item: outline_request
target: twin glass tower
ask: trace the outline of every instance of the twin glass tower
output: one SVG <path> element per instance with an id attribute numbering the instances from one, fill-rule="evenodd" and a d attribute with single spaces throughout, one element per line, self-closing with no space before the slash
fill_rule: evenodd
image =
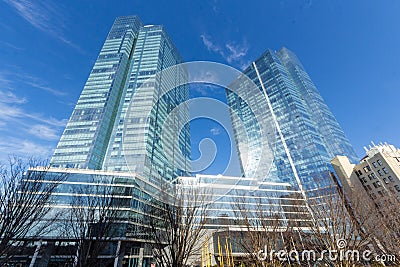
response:
<path id="1" fill-rule="evenodd" d="M 185 70 L 171 75 L 163 75 L 164 71 L 184 61 L 163 27 L 158 25 L 143 25 L 137 16 L 124 16 L 116 19 L 107 37 L 58 144 L 50 163 L 50 173 L 69 173 L 68 180 L 77 186 L 84 184 L 99 185 L 93 177 L 109 181 L 114 191 L 118 193 L 116 197 L 124 200 L 125 219 L 121 227 L 121 242 L 131 240 L 131 244 L 124 247 L 125 251 L 143 249 L 143 224 L 144 208 L 150 195 L 156 195 L 155 187 L 160 187 L 160 179 L 169 183 L 191 175 L 191 147 L 190 128 L 189 85 L 185 83 L 188 74 Z M 257 192 L 245 190 L 251 197 L 257 194 L 266 202 L 273 198 L 268 192 L 287 192 L 275 199 L 281 205 L 289 192 L 303 192 L 303 197 L 322 185 L 315 181 L 329 181 L 330 159 L 338 155 L 346 156 L 356 163 L 357 157 L 350 143 L 297 57 L 285 47 L 278 51 L 267 50 L 242 73 L 250 78 L 262 93 L 252 99 L 249 103 L 268 103 L 266 113 L 270 118 L 276 130 L 273 146 L 273 162 L 271 167 L 263 169 L 261 187 Z M 252 110 L 237 94 L 227 89 L 226 94 L 241 171 L 240 184 L 245 184 L 256 171 L 243 167 L 252 148 L 245 151 L 241 145 L 241 141 L 247 139 L 250 146 L 258 144 L 260 135 L 253 123 Z M 69 201 L 73 195 L 69 187 L 60 186 L 56 200 L 60 209 L 69 209 Z M 237 197 L 239 191 L 231 191 L 214 203 L 216 211 L 220 205 L 225 213 L 231 204 L 229 199 Z M 247 90 L 245 85 L 237 84 L 241 90 Z M 173 88 L 164 94 L 163 87 Z M 284 210 L 280 213 L 289 214 L 293 211 Z M 213 214 L 212 218 L 218 218 L 220 214 Z M 231 83 L 241 83 L 239 78 Z M 214 226 L 222 224 L 217 219 Z M 292 198 L 297 198 L 297 193 L 293 194 Z M 243 124 L 247 130 L 243 133 Z"/>
<path id="2" fill-rule="evenodd" d="M 357 162 L 357 157 L 354 150 L 334 116 L 324 101 L 299 60 L 294 53 L 286 48 L 282 48 L 278 51 L 267 50 L 247 68 L 243 72 L 256 84 L 263 93 L 264 97 L 253 101 L 268 101 L 273 122 L 276 128 L 276 137 L 273 144 L 274 150 L 274 158 L 272 166 L 262 179 L 273 182 L 286 182 L 297 188 L 307 191 L 324 187 L 329 183 L 330 160 L 337 155 L 348 155 L 352 162 Z M 236 113 L 243 122 L 251 122 L 252 118 L 247 115 L 251 113 L 251 109 L 234 93 L 227 89 L 227 102 L 231 110 L 231 114 Z M 240 145 L 240 141 L 246 138 L 247 133 L 240 131 L 240 122 L 231 115 L 236 143 Z M 242 147 L 238 146 L 239 159 Z M 238 85 L 241 89 L 246 87 Z"/>
<path id="3" fill-rule="evenodd" d="M 189 106 L 185 107 L 176 121 L 176 129 L 182 129 L 177 140 L 167 140 L 160 144 L 160 131 L 169 113 L 176 107 L 189 99 L 189 86 L 179 86 L 158 100 L 160 90 L 157 86 L 161 83 L 162 76 L 157 78 L 154 83 L 139 92 L 136 92 L 148 78 L 154 77 L 159 71 L 184 62 L 163 27 L 151 25 L 143 26 L 138 16 L 124 16 L 116 19 L 101 50 L 68 123 L 51 160 L 51 167 L 58 168 L 86 169 L 123 172 L 132 170 L 151 180 L 154 170 L 165 179 L 170 180 L 180 176 L 190 176 L 190 133 L 189 124 L 185 124 L 190 116 Z M 330 159 L 337 155 L 344 155 L 357 162 L 357 157 L 350 143 L 332 113 L 327 106 L 297 57 L 285 47 L 278 51 L 267 50 L 243 72 L 267 95 L 277 128 L 273 168 L 265 176 L 265 181 L 300 182 L 306 190 L 316 188 L 315 179 L 327 173 Z M 249 107 L 241 105 L 238 96 L 227 90 L 227 103 L 232 111 L 242 115 Z M 162 146 L 175 146 L 167 142 L 179 142 L 180 153 L 166 153 Z M 237 124 L 232 117 L 232 122 L 236 143 L 240 138 Z M 135 114 L 129 116 L 129 127 L 127 127 L 127 114 L 129 106 L 135 106 Z M 140 134 L 144 142 L 134 142 Z M 180 81 L 167 81 L 171 84 L 181 84 Z M 135 160 L 126 162 L 127 156 Z M 176 79 L 185 79 L 184 75 Z M 145 116 L 149 110 L 150 117 Z M 240 146 L 238 152 L 241 160 Z M 249 119 L 242 116 L 242 120 Z"/>

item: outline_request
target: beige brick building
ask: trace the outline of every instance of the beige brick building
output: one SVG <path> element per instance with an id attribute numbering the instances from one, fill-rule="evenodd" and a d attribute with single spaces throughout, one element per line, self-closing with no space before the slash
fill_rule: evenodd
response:
<path id="1" fill-rule="evenodd" d="M 381 144 L 377 145 L 373 144 L 368 148 L 364 147 L 367 154 L 361 159 L 359 164 L 351 164 L 348 158 L 344 156 L 336 156 L 331 162 L 340 181 L 345 192 L 351 188 L 361 192 L 365 192 L 372 200 L 378 204 L 381 200 L 394 197 L 395 195 L 400 200 L 400 149 L 388 144 Z"/>

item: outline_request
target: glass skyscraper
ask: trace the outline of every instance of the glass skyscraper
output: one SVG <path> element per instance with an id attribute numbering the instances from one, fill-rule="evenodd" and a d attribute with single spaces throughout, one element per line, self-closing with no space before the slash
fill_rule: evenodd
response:
<path id="1" fill-rule="evenodd" d="M 266 51 L 243 72 L 256 84 L 263 93 L 265 99 L 257 99 L 253 102 L 265 101 L 269 102 L 271 115 L 276 127 L 276 138 L 273 143 L 274 151 L 274 162 L 268 173 L 262 179 L 269 182 L 288 182 L 295 188 L 299 188 L 303 191 L 311 190 L 325 185 L 328 179 L 329 161 L 336 155 L 345 155 L 357 162 L 357 157 L 350 143 L 305 70 L 296 56 L 289 49 L 283 48 L 277 52 L 270 50 Z M 227 89 L 227 101 L 232 113 L 238 114 L 240 121 L 232 116 L 232 121 L 236 143 L 245 138 L 239 127 L 243 121 L 247 125 L 253 119 L 249 116 L 251 108 L 245 105 L 237 95 Z M 240 144 L 238 146 L 239 157 L 242 161 Z"/>
<path id="2" fill-rule="evenodd" d="M 183 62 L 182 58 L 162 25 L 143 25 L 137 16 L 126 16 L 116 18 L 85 84 L 81 94 L 51 159 L 49 169 L 31 168 L 31 172 L 46 172 L 46 179 L 50 180 L 61 173 L 67 178 L 58 187 L 52 198 L 54 214 L 59 214 L 58 221 L 69 221 L 62 216 L 69 216 L 73 209 L 73 201 L 80 198 L 106 198 L 112 196 L 113 200 L 112 208 L 118 211 L 112 221 L 117 228 L 110 243 L 108 257 L 115 258 L 114 264 L 121 264 L 122 257 L 132 266 L 150 266 L 151 251 L 146 246 L 146 226 L 144 222 L 146 208 L 159 193 L 164 182 L 168 185 L 178 177 L 191 175 L 190 154 L 190 144 L 189 107 L 186 102 L 189 98 L 189 88 L 186 84 L 187 74 L 184 68 L 174 67 L 172 72 L 168 69 Z M 67 247 L 72 244 L 79 247 L 76 237 L 66 237 L 62 228 L 49 231 L 42 239 L 50 244 L 58 238 L 68 240 L 63 246 Z M 115 253 L 120 253 L 119 257 L 115 257 Z M 162 90 L 166 87 L 172 90 Z M 88 205 L 87 209 L 94 208 Z M 90 191 L 99 192 L 95 194 Z"/>
<path id="3" fill-rule="evenodd" d="M 158 25 L 151 25 L 143 26 L 137 16 L 117 17 L 100 52 L 79 99 L 51 160 L 51 166 L 56 167 L 118 171 L 131 171 L 144 174 L 148 177 L 161 177 L 170 180 L 180 175 L 188 175 L 190 171 L 189 159 L 190 155 L 190 133 L 188 124 L 180 125 L 189 119 L 189 106 L 182 103 L 189 99 L 188 86 L 178 86 L 174 89 L 161 96 L 159 87 L 168 85 L 172 88 L 186 78 L 184 71 L 172 74 L 174 79 L 170 82 L 171 77 L 155 76 L 160 71 L 183 62 L 179 53 L 163 27 Z M 161 136 L 160 129 L 168 131 L 167 127 L 162 127 L 171 110 L 179 106 L 179 111 L 173 127 L 182 130 L 177 140 L 164 140 L 163 147 L 160 142 Z M 180 153 L 173 153 L 171 147 L 175 147 L 171 142 L 179 142 Z M 135 103 L 130 103 L 135 93 Z M 130 105 L 132 110 L 127 115 Z M 127 158 L 130 164 L 128 168 Z"/>
<path id="4" fill-rule="evenodd" d="M 85 85 L 78 101 L 51 160 L 51 165 L 54 167 L 101 169 L 106 153 L 121 99 L 125 86 L 127 76 L 130 70 L 134 45 L 138 34 L 138 31 L 142 24 L 137 16 L 131 17 L 123 17 L 117 18 L 109 33 Z"/>
<path id="5" fill-rule="evenodd" d="M 54 195 L 55 208 L 67 214 L 73 197 L 80 197 L 76 190 L 83 186 L 109 188 L 117 201 L 119 230 L 112 248 L 115 267 L 122 256 L 129 259 L 129 266 L 143 266 L 138 262 L 147 258 L 145 267 L 150 265 L 151 251 L 143 256 L 146 240 L 144 217 L 147 216 L 145 206 L 163 189 L 159 179 L 167 181 L 191 180 L 189 110 L 189 85 L 185 84 L 188 74 L 184 68 L 173 68 L 174 74 L 161 72 L 184 62 L 162 25 L 143 25 L 137 16 L 124 16 L 116 19 L 107 37 L 51 160 L 48 175 L 67 173 L 67 180 L 60 185 Z M 357 157 L 345 135 L 296 56 L 284 47 L 278 52 L 268 50 L 243 72 L 259 87 L 263 94 L 255 96 L 247 94 L 250 105 L 266 109 L 264 115 L 272 121 L 276 130 L 267 133 L 274 136 L 272 146 L 274 151 L 272 167 L 259 164 L 261 151 L 258 147 L 265 145 L 259 134 L 261 127 L 257 125 L 250 107 L 236 94 L 227 90 L 227 102 L 230 108 L 233 129 L 243 177 L 197 176 L 203 179 L 217 180 L 213 193 L 221 192 L 210 207 L 211 212 L 206 225 L 213 230 L 221 226 L 228 227 L 238 223 L 237 215 L 231 206 L 245 197 L 250 208 L 259 204 L 270 209 L 271 214 L 280 214 L 282 221 L 296 220 L 305 225 L 310 216 L 303 192 L 317 188 L 316 179 L 327 178 L 329 160 L 337 155 L 344 155 L 356 162 Z M 231 82 L 242 90 L 247 90 L 241 79 Z M 51 234 L 48 240 L 56 240 L 56 232 Z M 245 156 L 251 168 L 244 168 Z M 253 177 L 261 173 L 265 177 Z M 261 172 L 253 169 L 261 167 Z M 165 87 L 173 90 L 163 91 Z M 115 257 L 117 251 L 120 257 Z"/>

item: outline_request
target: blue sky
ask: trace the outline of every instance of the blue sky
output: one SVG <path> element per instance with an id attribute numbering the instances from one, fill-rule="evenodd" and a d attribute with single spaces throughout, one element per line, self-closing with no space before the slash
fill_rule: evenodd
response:
<path id="1" fill-rule="evenodd" d="M 109 29 L 116 16 L 138 14 L 144 24 L 163 24 L 186 61 L 201 60 L 216 61 L 240 68 L 257 58 L 266 48 L 277 49 L 286 46 L 297 54 L 327 103 L 333 112 L 359 155 L 363 154 L 362 147 L 372 140 L 376 142 L 386 141 L 400 147 L 399 101 L 400 93 L 400 1 L 257 1 L 252 2 L 234 1 L 85 1 L 81 0 L 55 1 L 0 0 L 0 159 L 11 153 L 20 154 L 26 152 L 44 157 L 51 154 L 71 113 Z M 217 143 L 224 142 L 224 135 L 215 123 L 197 123 L 200 130 L 193 136 L 196 140 L 205 134 L 215 138 Z M 197 95 L 204 93 L 198 90 Z"/>

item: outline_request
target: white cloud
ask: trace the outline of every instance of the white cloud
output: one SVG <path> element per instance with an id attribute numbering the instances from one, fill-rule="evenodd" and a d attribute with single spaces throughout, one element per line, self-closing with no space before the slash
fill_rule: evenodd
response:
<path id="1" fill-rule="evenodd" d="M 59 138 L 58 132 L 65 126 L 67 119 L 59 120 L 55 118 L 43 116 L 42 114 L 29 112 L 23 108 L 23 106 L 27 100 L 19 97 L 12 92 L 8 91 L 0 91 L 0 134 L 6 134 L 0 137 L 0 160 L 7 160 L 8 155 L 14 154 L 23 157 L 28 157 L 32 156 L 40 158 L 46 158 L 50 156 L 52 152 L 53 146 L 49 147 L 49 146 L 27 140 L 25 138 L 36 137 L 46 141 L 53 141 Z"/>
<path id="2" fill-rule="evenodd" d="M 207 34 L 203 34 L 199 36 L 201 37 L 203 43 L 207 49 L 211 52 L 217 53 L 227 61 L 228 63 L 238 65 L 242 68 L 244 63 L 249 61 L 244 60 L 246 56 L 249 48 L 247 43 L 244 39 L 240 45 L 239 43 L 230 41 L 223 46 L 217 44 L 212 41 L 210 36 L 206 35 Z"/>
<path id="3" fill-rule="evenodd" d="M 202 39 L 203 43 L 209 51 L 220 53 L 222 57 L 223 56 L 224 58 L 224 54 L 223 51 L 221 47 L 215 44 L 211 41 L 210 37 L 204 34 L 200 35 L 201 39 Z"/>
<path id="4" fill-rule="evenodd" d="M 215 71 L 211 71 L 197 70 L 193 73 L 190 73 L 190 75 L 194 75 L 190 77 L 190 80 L 194 82 L 211 83 L 216 84 L 220 81 L 218 76 L 216 72 Z"/>
<path id="5" fill-rule="evenodd" d="M 9 103 L 22 104 L 27 102 L 27 99 L 24 97 L 19 97 L 15 95 L 15 94 L 10 91 L 1 91 L 0 89 L 0 102 L 5 103 Z"/>
<path id="6" fill-rule="evenodd" d="M 59 90 L 53 88 L 49 86 L 43 81 L 39 78 L 28 74 L 18 69 L 17 70 L 12 72 L 10 71 L 4 71 L 0 72 L 0 86 L 4 88 L 12 89 L 18 87 L 14 85 L 17 84 L 23 83 L 27 85 L 52 94 L 56 96 L 62 96 L 66 95 L 66 92 Z"/>
<path id="7" fill-rule="evenodd" d="M 6 161 L 9 155 L 13 155 L 26 157 L 33 156 L 36 158 L 42 158 L 44 159 L 50 157 L 53 152 L 53 148 L 48 146 L 35 143 L 24 139 L 12 138 L 8 138 L 8 140 L 0 139 L 0 161 Z"/>
<path id="8" fill-rule="evenodd" d="M 66 95 L 66 93 L 55 89 L 44 85 L 38 82 L 37 82 L 26 80 L 25 82 L 26 84 L 39 89 L 50 93 L 57 96 L 62 96 Z M 31 79 L 34 77 L 30 77 Z M 28 79 L 30 78 L 28 77 L 27 77 Z"/>
<path id="9" fill-rule="evenodd" d="M 43 31 L 49 30 L 50 28 L 49 26 L 51 22 L 50 17 L 46 9 L 46 4 L 43 3 L 42 5 L 38 3 L 34 3 L 29 1 L 23 0 L 5 0 L 6 3 L 15 8 L 18 14 L 35 27 Z"/>
<path id="10" fill-rule="evenodd" d="M 31 155 L 41 155 L 39 156 L 47 157 L 51 155 L 53 150 L 53 148 L 35 143 L 27 140 L 23 140 L 23 141 L 19 143 L 18 147 L 18 151 L 21 153 Z"/>
<path id="11" fill-rule="evenodd" d="M 13 134 L 22 133 L 26 132 L 43 140 L 51 141 L 59 138 L 58 132 L 66 125 L 67 120 L 65 119 L 59 120 L 52 117 L 46 117 L 41 114 L 28 112 L 20 106 L 27 102 L 25 98 L 21 98 L 10 92 L 0 91 L 0 130 L 3 132 L 9 132 L 6 139 L 9 139 L 10 133 Z M 12 150 L 8 145 L 7 153 L 13 153 L 19 151 Z M 35 151 L 38 149 L 32 149 Z"/>
<path id="12" fill-rule="evenodd" d="M 53 117 L 45 117 L 44 115 L 37 113 L 33 113 L 31 114 L 24 114 L 24 117 L 32 119 L 38 122 L 39 122 L 55 127 L 64 127 L 66 124 L 68 120 L 66 119 L 62 119 L 60 120 Z"/>
<path id="13" fill-rule="evenodd" d="M 225 93 L 223 88 L 219 88 L 219 87 L 207 84 L 202 83 L 200 84 L 193 84 L 191 85 L 191 89 L 203 96 L 220 94 L 221 93 Z"/>
<path id="14" fill-rule="evenodd" d="M 57 133 L 60 128 L 65 126 L 67 122 L 66 118 L 61 120 L 51 117 L 44 116 L 43 114 L 32 112 L 24 108 L 24 104 L 28 102 L 27 98 L 19 96 L 13 92 L 14 88 L 20 88 L 22 83 L 50 92 L 54 95 L 62 95 L 63 93 L 44 85 L 44 83 L 39 79 L 19 71 L 11 72 L 0 72 L 0 124 L 3 132 L 19 129 L 23 132 L 27 132 L 43 139 L 48 140 L 54 140 L 58 138 Z"/>
<path id="15" fill-rule="evenodd" d="M 226 43 L 226 47 L 230 52 L 230 53 L 226 59 L 230 64 L 232 61 L 236 61 L 239 60 L 245 56 L 246 56 L 248 51 L 248 47 L 246 46 L 242 46 L 232 43 L 228 43 L 227 45 Z"/>
<path id="16" fill-rule="evenodd" d="M 212 135 L 219 135 L 221 133 L 221 129 L 216 127 L 212 128 L 211 127 L 210 131 Z"/>
<path id="17" fill-rule="evenodd" d="M 24 49 L 14 45 L 8 42 L 2 41 L 0 41 L 0 45 L 1 44 L 4 46 L 11 48 L 15 50 L 24 50 Z"/>
<path id="18" fill-rule="evenodd" d="M 77 45 L 72 42 L 65 37 L 63 31 L 66 29 L 63 14 L 63 10 L 52 1 L 40 1 L 18 0 L 4 0 L 10 7 L 14 8 L 17 13 L 24 19 L 33 26 L 38 29 L 56 38 L 62 42 L 76 49 L 81 52 L 83 52 L 81 48 Z"/>
<path id="19" fill-rule="evenodd" d="M 250 60 L 246 60 L 242 61 L 240 68 L 242 71 L 244 70 L 251 65 L 252 61 Z"/>
<path id="20" fill-rule="evenodd" d="M 218 14 L 219 12 L 218 1 L 216 0 L 214 0 L 212 4 L 212 8 L 214 12 Z"/>
<path id="21" fill-rule="evenodd" d="M 45 117 L 41 114 L 37 113 L 32 113 L 28 112 L 17 106 L 5 103 L 0 103 L 0 121 L 4 122 L 7 121 L 13 121 L 21 124 L 26 126 L 28 124 L 22 120 L 27 118 L 32 120 L 56 127 L 62 127 L 66 125 L 67 121 L 66 119 L 59 120 L 55 118 L 51 117 Z"/>
<path id="22" fill-rule="evenodd" d="M 210 93 L 209 89 L 208 91 L 205 85 L 199 85 L 193 84 L 195 85 L 192 85 L 193 90 L 200 94 L 204 96 Z"/>
<path id="23" fill-rule="evenodd" d="M 8 120 L 14 118 L 22 117 L 23 115 L 23 110 L 18 107 L 4 103 L 1 103 L 0 101 L 0 120 Z"/>
<path id="24" fill-rule="evenodd" d="M 31 127 L 28 132 L 35 136 L 45 140 L 57 140 L 59 137 L 58 132 L 57 130 L 46 125 L 42 125 L 38 124 Z"/>
<path id="25" fill-rule="evenodd" d="M 5 73 L 0 73 L 0 85 L 3 87 L 8 87 L 10 85 L 11 81 L 8 77 L 7 78 Z"/>

